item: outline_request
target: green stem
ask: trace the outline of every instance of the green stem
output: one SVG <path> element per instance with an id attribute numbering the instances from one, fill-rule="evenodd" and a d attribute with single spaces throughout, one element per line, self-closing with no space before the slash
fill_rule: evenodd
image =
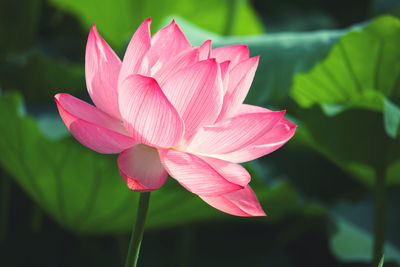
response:
<path id="1" fill-rule="evenodd" d="M 374 246 L 372 266 L 374 267 L 378 266 L 383 254 L 385 239 L 386 226 L 387 216 L 387 195 L 386 191 L 385 178 L 386 174 L 385 172 L 385 168 L 378 168 L 375 181 L 374 196 L 375 200 L 374 207 Z"/>
<path id="2" fill-rule="evenodd" d="M 229 0 L 227 14 L 227 18 L 224 33 L 226 36 L 232 35 L 233 31 L 234 23 L 236 18 L 238 7 L 238 0 Z"/>
<path id="3" fill-rule="evenodd" d="M 137 265 L 138 258 L 145 225 L 146 217 L 148 209 L 150 196 L 150 192 L 143 192 L 145 193 L 140 193 L 140 197 L 138 207 L 137 215 L 135 225 L 131 237 L 129 245 L 128 252 L 125 264 L 125 267 L 136 267 Z"/>

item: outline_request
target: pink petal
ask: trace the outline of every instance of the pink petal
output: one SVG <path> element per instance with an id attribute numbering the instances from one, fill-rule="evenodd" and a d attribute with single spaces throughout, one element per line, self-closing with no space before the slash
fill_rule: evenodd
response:
<path id="1" fill-rule="evenodd" d="M 214 58 L 209 60 L 201 61 L 179 71 L 169 78 L 163 86 L 163 91 L 181 116 L 185 123 L 185 139 L 189 141 L 202 125 L 210 124 L 214 123 L 220 111 L 222 104 L 222 85 L 220 69 Z"/>
<path id="2" fill-rule="evenodd" d="M 222 211 L 229 214 L 237 216 L 247 216 L 245 217 L 254 216 L 266 216 L 256 196 L 250 186 L 246 186 L 246 187 L 240 190 L 228 193 L 221 196 L 200 196 L 203 200 L 213 207 Z"/>
<path id="3" fill-rule="evenodd" d="M 118 105 L 118 94 L 117 89 L 119 72 L 121 67 L 121 62 L 119 58 L 99 34 L 95 26 L 93 25 L 89 35 L 86 48 L 85 67 L 85 73 L 87 88 L 90 96 L 95 105 L 100 109 L 114 117 L 119 119 L 121 118 Z"/>
<path id="4" fill-rule="evenodd" d="M 134 140 L 130 137 L 120 121 L 112 117 L 95 107 L 68 94 L 56 94 L 55 99 L 60 115 L 72 135 L 83 145 L 97 152 L 106 154 L 119 153 L 135 144 Z"/>
<path id="5" fill-rule="evenodd" d="M 260 137 L 261 138 L 256 139 L 250 144 L 236 151 L 229 153 L 225 154 L 211 155 L 214 157 L 224 160 L 232 162 L 240 163 L 250 161 L 270 153 L 276 150 L 282 146 L 288 141 L 292 138 L 296 130 L 297 126 L 292 123 L 286 119 L 282 117 L 273 127 L 273 128 Z M 264 108 L 250 105 L 242 105 L 239 111 L 239 115 L 257 112 L 267 112 L 270 111 Z"/>
<path id="6" fill-rule="evenodd" d="M 233 175 L 233 171 L 229 169 L 229 166 L 216 164 L 216 168 L 214 168 L 204 160 L 192 154 L 173 150 L 159 150 L 161 161 L 168 173 L 190 192 L 206 196 L 218 195 L 237 190 L 243 188 L 243 187 L 230 181 L 223 176 L 225 174 Z M 235 178 L 231 179 L 235 181 Z"/>
<path id="7" fill-rule="evenodd" d="M 118 160 L 118 165 L 121 176 L 127 184 L 130 189 L 139 192 L 144 192 L 156 190 L 164 184 L 168 175 L 161 163 L 157 149 L 141 144 L 138 145 L 126 150 L 119 155 Z"/>
<path id="8" fill-rule="evenodd" d="M 259 113 L 269 112 L 273 111 L 269 109 L 263 107 L 246 104 L 241 104 L 239 108 L 236 115 L 238 116 L 239 115 L 254 113 Z"/>
<path id="9" fill-rule="evenodd" d="M 234 67 L 229 73 L 229 80 L 227 90 L 224 96 L 223 106 L 220 114 L 218 120 L 231 117 L 235 115 L 246 97 L 252 83 L 259 61 L 259 57 L 257 56 L 243 61 Z"/>
<path id="10" fill-rule="evenodd" d="M 153 69 L 151 70 L 152 76 L 153 77 L 157 80 L 158 84 L 162 87 L 169 78 L 170 77 L 178 71 L 188 66 L 193 64 L 198 61 L 199 53 L 198 48 L 192 48 L 184 51 L 172 59 L 167 63 L 162 66 L 161 68 L 156 71 Z"/>
<path id="11" fill-rule="evenodd" d="M 199 60 L 205 60 L 210 58 L 211 54 L 211 40 L 206 40 L 199 48 Z"/>
<path id="12" fill-rule="evenodd" d="M 250 182 L 251 178 L 250 174 L 249 174 L 245 168 L 238 164 L 214 158 L 202 156 L 198 156 L 206 162 L 214 169 L 219 173 L 227 180 L 233 183 L 243 186 L 245 186 Z"/>
<path id="13" fill-rule="evenodd" d="M 119 102 L 121 114 L 123 118 L 125 127 L 137 142 L 157 147 L 166 148 L 172 147 L 175 144 L 182 138 L 184 130 L 184 124 L 178 113 L 161 90 L 157 83 L 153 78 L 137 75 L 130 76 L 124 81 L 119 89 Z"/>
<path id="14" fill-rule="evenodd" d="M 266 110 L 268 111 L 263 112 L 243 114 L 227 119 L 221 121 L 211 126 L 205 126 L 201 128 L 187 148 L 187 151 L 193 153 L 197 153 L 214 157 L 219 154 L 225 154 L 239 150 L 251 144 L 272 129 L 283 117 L 284 111 L 274 112 Z"/>
<path id="15" fill-rule="evenodd" d="M 260 157 L 268 154 L 278 149 L 282 146 L 293 137 L 296 129 L 296 126 L 284 118 L 282 118 L 272 129 L 253 143 L 239 150 L 230 153 L 224 154 L 213 155 L 213 157 L 233 162 L 240 163 L 250 161 L 256 159 Z"/>
<path id="16" fill-rule="evenodd" d="M 192 47 L 174 20 L 167 26 L 158 31 L 151 39 L 151 47 L 148 54 L 149 64 L 151 66 L 158 65 L 157 69 L 161 68 L 165 64 L 172 58 L 179 54 L 183 51 Z"/>
<path id="17" fill-rule="evenodd" d="M 150 28 L 151 20 L 152 19 L 148 18 L 141 24 L 131 39 L 124 56 L 119 77 L 118 82 L 119 85 L 130 75 L 139 73 L 142 74 L 142 61 L 144 56 L 151 46 L 151 41 Z"/>
<path id="18" fill-rule="evenodd" d="M 231 66 L 233 67 L 237 65 L 240 62 L 249 58 L 249 51 L 247 46 L 245 45 L 236 45 L 232 46 L 220 47 L 212 50 L 212 57 L 216 58 L 217 62 L 222 62 L 227 60 L 231 61 Z"/>
<path id="19" fill-rule="evenodd" d="M 228 89 L 229 83 L 229 76 L 230 78 L 229 71 L 230 61 L 225 61 L 220 63 L 221 72 L 221 76 L 223 83 L 223 90 L 224 96 Z"/>

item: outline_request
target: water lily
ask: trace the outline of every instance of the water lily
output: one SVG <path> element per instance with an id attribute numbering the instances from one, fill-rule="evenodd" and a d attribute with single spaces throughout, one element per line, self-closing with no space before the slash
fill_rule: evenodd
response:
<path id="1" fill-rule="evenodd" d="M 296 126 L 283 117 L 284 111 L 273 111 L 260 107 L 243 104 L 256 71 L 259 57 L 249 57 L 249 51 L 245 44 L 212 49 L 210 39 L 198 48 L 192 46 L 174 21 L 151 36 L 150 31 L 151 20 L 147 19 L 140 26 L 131 39 L 122 62 L 93 26 L 89 35 L 86 50 L 85 72 L 87 88 L 94 105 L 82 101 L 68 94 L 56 94 L 55 99 L 62 119 L 73 136 L 83 145 L 97 152 L 106 154 L 119 153 L 118 162 L 119 172 L 129 188 L 139 192 L 148 192 L 160 188 L 166 181 L 168 174 L 179 182 L 184 188 L 197 195 L 210 205 L 227 213 L 239 216 L 264 216 L 265 214 L 249 184 L 251 175 L 238 163 L 249 161 L 267 154 L 279 148 L 293 136 Z"/>

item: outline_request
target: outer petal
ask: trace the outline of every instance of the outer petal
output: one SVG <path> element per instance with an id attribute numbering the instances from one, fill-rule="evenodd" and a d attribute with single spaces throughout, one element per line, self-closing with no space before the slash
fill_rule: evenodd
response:
<path id="1" fill-rule="evenodd" d="M 247 46 L 245 45 L 235 45 L 233 46 L 229 46 L 216 48 L 212 50 L 212 57 L 216 58 L 218 63 L 219 62 L 227 61 L 227 60 L 231 61 L 231 67 L 233 67 L 240 62 L 249 58 L 249 51 Z"/>
<path id="2" fill-rule="evenodd" d="M 222 160 L 215 158 L 208 157 L 202 156 L 198 156 L 206 162 L 219 173 L 227 180 L 233 183 L 243 186 L 245 186 L 250 182 L 251 178 L 250 174 L 249 174 L 245 168 L 238 164 L 227 161 Z"/>
<path id="3" fill-rule="evenodd" d="M 144 192 L 156 190 L 164 184 L 168 175 L 160 161 L 160 158 L 157 149 L 141 144 L 140 144 L 126 150 L 119 155 L 118 160 L 118 165 L 121 176 L 127 184 L 130 189 L 139 192 Z"/>
<path id="4" fill-rule="evenodd" d="M 148 57 L 150 66 L 158 65 L 157 69 L 161 68 L 165 64 L 171 59 L 183 51 L 192 47 L 174 20 L 167 26 L 158 31 L 151 39 L 151 49 L 149 50 Z"/>
<path id="5" fill-rule="evenodd" d="M 239 150 L 251 144 L 272 129 L 283 117 L 284 111 L 275 112 L 267 110 L 264 112 L 243 114 L 227 119 L 221 121 L 211 126 L 205 126 L 201 128 L 187 148 L 187 152 L 198 153 L 205 155 L 212 155 L 213 158 L 217 154 L 225 154 Z"/>
<path id="6" fill-rule="evenodd" d="M 119 72 L 121 67 L 121 62 L 119 58 L 98 33 L 96 27 L 93 25 L 89 35 L 86 48 L 85 67 L 85 73 L 87 88 L 90 96 L 95 105 L 100 109 L 109 114 L 119 119 L 121 118 L 118 105 L 118 94 L 117 89 Z"/>
<path id="7" fill-rule="evenodd" d="M 161 90 L 156 81 L 152 78 L 139 75 L 132 75 L 123 82 L 119 90 L 119 102 L 121 114 L 123 118 L 125 127 L 134 139 L 141 143 L 157 147 L 167 148 L 171 147 L 175 144 L 182 138 L 184 131 L 184 124 L 178 113 Z"/>
<path id="8" fill-rule="evenodd" d="M 250 186 L 246 186 L 246 187 L 240 190 L 228 193 L 221 196 L 200 196 L 203 200 L 213 207 L 222 211 L 229 214 L 237 216 L 266 216 L 265 212 L 262 209 L 258 200 Z"/>
<path id="9" fill-rule="evenodd" d="M 159 150 L 161 161 L 168 173 L 190 192 L 201 195 L 208 196 L 219 195 L 241 189 L 243 187 L 230 181 L 224 177 L 224 174 L 232 175 L 233 173 L 227 166 L 222 164 L 214 168 L 204 160 L 192 154 L 173 150 Z M 235 181 L 235 178 L 231 179 Z"/>
<path id="10" fill-rule="evenodd" d="M 268 154 L 278 149 L 282 146 L 293 137 L 296 129 L 296 126 L 284 118 L 282 118 L 272 129 L 253 143 L 239 150 L 229 153 L 225 154 L 211 155 L 214 157 L 225 160 L 238 163 L 247 162 Z"/>
<path id="11" fill-rule="evenodd" d="M 168 79 L 162 88 L 165 94 L 174 106 L 181 116 L 185 123 L 185 139 L 189 141 L 202 125 L 211 124 L 215 122 L 221 109 L 222 103 L 222 85 L 220 69 L 214 58 L 209 60 L 201 61 L 193 65 L 179 71 Z"/>
<path id="12" fill-rule="evenodd" d="M 142 61 L 144 56 L 151 46 L 151 41 L 150 28 L 151 20 L 152 19 L 148 18 L 141 24 L 133 36 L 128 46 L 123 60 L 119 77 L 118 84 L 121 85 L 124 80 L 129 76 L 133 74 L 143 74 L 142 67 Z"/>
<path id="13" fill-rule="evenodd" d="M 266 133 L 258 139 L 254 140 L 254 142 L 243 148 L 239 150 L 229 153 L 225 154 L 213 155 L 215 157 L 225 160 L 238 163 L 254 160 L 255 159 L 270 153 L 276 150 L 282 146 L 288 141 L 292 138 L 296 130 L 297 126 L 292 123 L 286 119 L 282 117 L 282 119 L 277 122 L 271 130 Z M 255 106 L 243 104 L 239 110 L 239 114 L 244 114 L 258 112 L 267 112 L 267 109 Z"/>
<path id="14" fill-rule="evenodd" d="M 224 96 L 223 106 L 220 114 L 218 120 L 231 117 L 235 115 L 246 97 L 251 85 L 258 65 L 259 58 L 258 56 L 243 61 L 237 65 L 230 71 L 229 76 L 229 80 L 227 90 Z"/>
<path id="15" fill-rule="evenodd" d="M 103 112 L 99 109 L 68 94 L 56 94 L 55 99 L 60 115 L 68 129 L 72 134 L 80 143 L 97 152 L 106 154 L 113 153 L 118 153 L 134 145 L 135 143 L 131 137 L 127 136 L 128 134 L 122 125 L 120 121 Z"/>

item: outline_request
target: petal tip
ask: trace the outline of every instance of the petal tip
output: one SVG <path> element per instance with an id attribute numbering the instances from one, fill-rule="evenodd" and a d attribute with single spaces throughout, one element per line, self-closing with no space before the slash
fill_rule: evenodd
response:
<path id="1" fill-rule="evenodd" d="M 247 45 L 243 44 L 239 44 L 238 47 L 239 47 L 246 52 L 249 52 L 249 49 Z"/>
<path id="2" fill-rule="evenodd" d="M 141 26 L 145 26 L 146 25 L 148 30 L 150 31 L 150 28 L 152 21 L 151 17 L 149 17 L 145 19 L 141 25 Z M 140 25 L 138 29 L 141 28 Z"/>
<path id="3" fill-rule="evenodd" d="M 248 215 L 255 217 L 267 217 L 267 216 L 263 209 L 261 207 L 260 209 L 254 212 L 253 212 L 250 214 Z"/>
<path id="4" fill-rule="evenodd" d="M 65 98 L 63 99 L 67 98 L 72 97 L 72 96 L 66 93 L 59 93 L 55 95 L 54 98 L 57 103 L 59 103 L 63 100 L 60 98 Z"/>
<path id="5" fill-rule="evenodd" d="M 298 127 L 298 125 L 296 125 L 288 120 L 286 118 L 287 122 L 287 125 L 291 128 L 289 129 L 296 130 Z"/>
<path id="6" fill-rule="evenodd" d="M 61 93 L 59 93 L 55 95 L 54 98 L 56 102 L 58 102 L 61 95 Z"/>
<path id="7" fill-rule="evenodd" d="M 89 39 L 92 38 L 94 38 L 96 40 L 98 38 L 99 34 L 97 28 L 93 22 L 91 25 L 91 28 L 89 34 Z"/>

